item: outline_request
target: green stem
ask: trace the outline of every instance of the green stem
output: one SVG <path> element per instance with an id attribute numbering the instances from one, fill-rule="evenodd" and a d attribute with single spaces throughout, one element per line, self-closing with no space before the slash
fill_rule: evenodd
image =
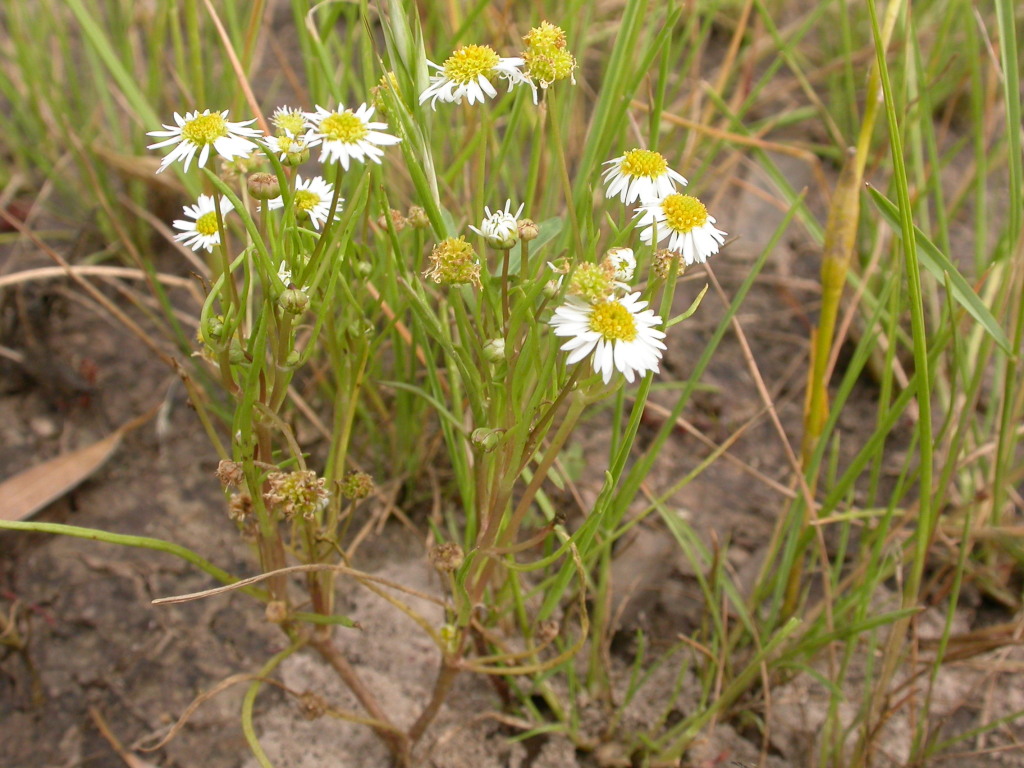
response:
<path id="1" fill-rule="evenodd" d="M 65 524 L 0 520 L 0 529 L 30 532 L 55 534 L 119 545 L 164 552 L 186 561 L 212 576 L 222 583 L 229 585 L 240 580 L 219 568 L 192 551 L 180 545 L 154 538 L 116 533 Z M 265 602 L 269 596 L 262 590 L 251 587 L 241 587 L 240 591 Z"/>
<path id="2" fill-rule="evenodd" d="M 242 727 L 245 738 L 249 746 L 261 768 L 274 768 L 260 744 L 253 723 L 253 711 L 256 697 L 265 680 L 277 667 L 282 662 L 303 645 L 303 641 L 295 641 L 287 648 L 276 654 L 267 661 L 258 673 L 258 678 L 250 684 L 243 699 L 241 715 Z"/>

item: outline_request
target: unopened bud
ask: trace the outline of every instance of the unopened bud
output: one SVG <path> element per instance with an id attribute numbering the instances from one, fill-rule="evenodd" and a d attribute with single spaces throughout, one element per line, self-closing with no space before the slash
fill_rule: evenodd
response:
<path id="1" fill-rule="evenodd" d="M 391 221 L 395 231 L 400 232 L 406 227 L 407 223 L 406 219 L 402 213 L 395 209 L 391 209 L 390 212 Z M 382 214 L 377 221 L 378 226 L 384 230 L 388 230 L 388 217 Z"/>
<path id="2" fill-rule="evenodd" d="M 246 360 L 245 351 L 240 341 L 236 338 L 232 338 L 228 350 L 228 359 L 231 364 L 243 364 Z"/>
<path id="3" fill-rule="evenodd" d="M 287 152 L 281 161 L 283 166 L 292 167 L 296 167 L 301 165 L 308 161 L 310 156 L 310 152 L 308 148 L 304 148 L 297 152 Z"/>
<path id="4" fill-rule="evenodd" d="M 488 341 L 483 348 L 483 356 L 490 362 L 498 362 L 505 359 L 505 340 L 502 338 L 496 338 Z"/>
<path id="5" fill-rule="evenodd" d="M 278 301 L 279 305 L 286 311 L 295 315 L 301 315 L 309 306 L 310 300 L 307 294 L 300 289 L 294 288 L 288 288 L 279 296 Z"/>
<path id="6" fill-rule="evenodd" d="M 430 226 L 430 222 L 425 210 L 419 206 L 411 206 L 408 211 L 406 218 L 408 222 L 413 228 L 420 229 L 425 229 Z"/>
<path id="7" fill-rule="evenodd" d="M 531 219 L 523 219 L 518 222 L 519 235 L 521 239 L 525 241 L 531 241 L 537 238 L 539 234 L 539 226 Z"/>
<path id="8" fill-rule="evenodd" d="M 501 437 L 501 430 L 480 427 L 476 429 L 472 432 L 471 439 L 474 444 L 479 446 L 485 453 L 494 450 L 500 441 Z"/>
<path id="9" fill-rule="evenodd" d="M 275 174 L 266 172 L 261 172 L 250 175 L 247 180 L 247 185 L 249 193 L 253 198 L 260 200 L 269 200 L 280 196 L 281 192 L 279 179 Z"/>
<path id="10" fill-rule="evenodd" d="M 209 318 L 205 325 L 201 326 L 200 341 L 210 342 L 213 341 L 220 341 L 222 337 L 224 329 L 224 323 L 222 317 L 218 316 L 214 316 Z"/>

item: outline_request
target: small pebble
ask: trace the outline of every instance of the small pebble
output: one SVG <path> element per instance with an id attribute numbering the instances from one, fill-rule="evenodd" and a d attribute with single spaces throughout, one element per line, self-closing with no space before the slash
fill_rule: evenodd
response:
<path id="1" fill-rule="evenodd" d="M 29 425 L 33 433 L 40 438 L 50 438 L 54 436 L 59 432 L 58 427 L 53 419 L 43 416 L 34 416 L 29 421 Z"/>

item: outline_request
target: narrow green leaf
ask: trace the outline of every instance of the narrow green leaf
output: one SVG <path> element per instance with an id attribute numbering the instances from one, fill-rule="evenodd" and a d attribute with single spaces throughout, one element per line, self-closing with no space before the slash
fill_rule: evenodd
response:
<path id="1" fill-rule="evenodd" d="M 955 299 L 973 317 L 977 320 L 999 346 L 1007 353 L 1011 352 L 1010 343 L 1004 331 L 981 299 L 947 256 L 915 226 L 916 252 L 920 262 L 938 281 L 944 281 L 948 275 Z M 897 206 L 876 189 L 868 185 L 868 191 L 874 203 L 897 236 L 901 235 L 900 213 Z"/>

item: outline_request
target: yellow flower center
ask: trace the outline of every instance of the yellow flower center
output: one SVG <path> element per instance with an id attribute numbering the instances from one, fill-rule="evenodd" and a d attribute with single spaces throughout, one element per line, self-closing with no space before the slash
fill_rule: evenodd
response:
<path id="1" fill-rule="evenodd" d="M 589 320 L 590 329 L 600 334 L 606 340 L 634 341 L 638 334 L 635 319 L 631 312 L 617 301 L 604 301 L 595 305 Z"/>
<path id="2" fill-rule="evenodd" d="M 667 162 L 660 153 L 642 149 L 634 149 L 625 153 L 620 164 L 620 170 L 623 174 L 634 177 L 645 177 L 655 178 L 664 174 L 667 169 Z"/>
<path id="3" fill-rule="evenodd" d="M 694 197 L 677 193 L 667 196 L 661 203 L 662 210 L 665 215 L 665 222 L 670 229 L 676 232 L 684 233 L 703 226 L 707 222 L 708 216 L 706 208 L 702 202 Z"/>
<path id="4" fill-rule="evenodd" d="M 335 113 L 323 119 L 320 124 L 320 131 L 328 141 L 339 141 L 349 144 L 353 144 L 364 138 L 368 134 L 368 130 L 362 120 L 349 109 L 342 113 Z"/>
<path id="5" fill-rule="evenodd" d="M 546 21 L 542 21 L 539 27 L 531 29 L 529 33 L 522 38 L 524 43 L 529 47 L 538 46 L 549 46 L 559 48 L 564 48 L 566 44 L 566 37 L 564 32 L 560 27 L 553 25 Z"/>
<path id="6" fill-rule="evenodd" d="M 476 80 L 481 75 L 489 77 L 493 72 L 500 60 L 496 52 L 488 46 L 474 45 L 466 45 L 459 48 L 444 62 L 443 69 L 445 77 L 461 86 Z"/>
<path id="7" fill-rule="evenodd" d="M 228 135 L 226 122 L 219 113 L 199 116 L 188 122 L 181 128 L 181 134 L 184 139 L 200 146 L 211 144 L 216 140 Z"/>
<path id="8" fill-rule="evenodd" d="M 273 118 L 273 123 L 280 133 L 279 136 L 289 133 L 294 136 L 303 133 L 306 123 L 304 115 L 298 109 L 276 113 Z"/>
<path id="9" fill-rule="evenodd" d="M 294 201 L 294 206 L 298 211 L 308 213 L 314 209 L 320 202 L 320 196 L 308 190 L 299 190 L 295 192 Z"/>
<path id="10" fill-rule="evenodd" d="M 195 228 L 197 233 L 204 236 L 212 236 L 218 232 L 217 214 L 214 210 L 199 217 L 196 221 Z"/>

